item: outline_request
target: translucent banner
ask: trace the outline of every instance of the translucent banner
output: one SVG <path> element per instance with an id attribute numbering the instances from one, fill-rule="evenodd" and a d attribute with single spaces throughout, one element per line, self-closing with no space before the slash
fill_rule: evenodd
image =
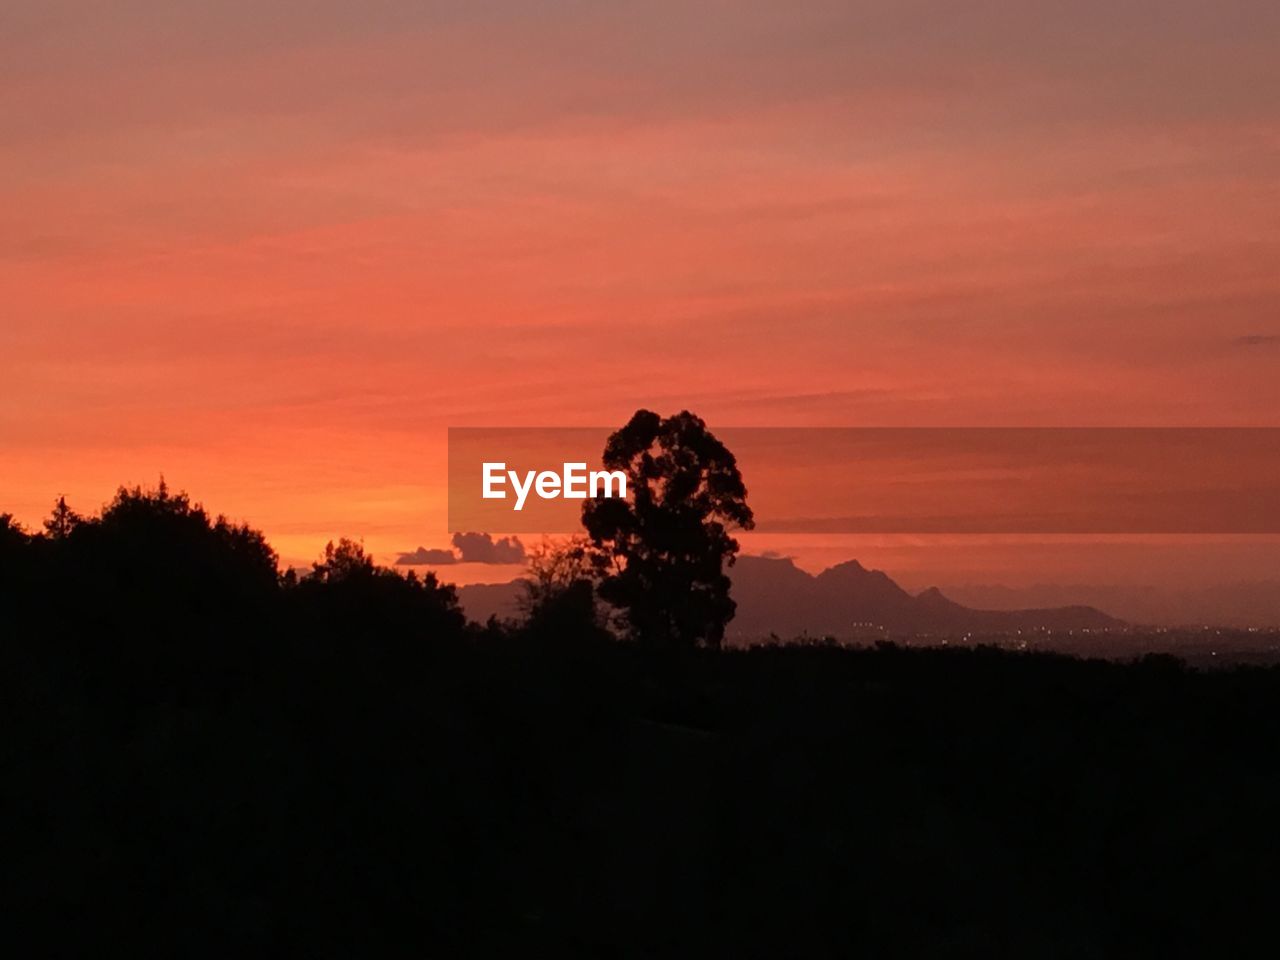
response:
<path id="1" fill-rule="evenodd" d="M 1280 428 L 740 428 L 708 426 L 736 456 L 761 533 L 1069 534 L 1280 534 Z M 580 531 L 580 512 L 586 496 L 618 495 L 618 479 L 600 463 L 609 428 L 484 428 L 449 429 L 449 530 L 555 534 Z"/>

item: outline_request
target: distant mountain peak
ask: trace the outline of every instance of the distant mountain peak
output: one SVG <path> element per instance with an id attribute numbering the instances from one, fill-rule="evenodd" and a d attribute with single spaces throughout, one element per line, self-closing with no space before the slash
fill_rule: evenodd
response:
<path id="1" fill-rule="evenodd" d="M 949 598 L 936 586 L 912 596 L 883 571 L 865 568 L 856 558 L 831 566 L 815 577 L 790 564 L 784 575 L 781 568 L 767 564 L 751 564 L 730 571 L 738 614 L 729 625 L 729 634 L 742 637 L 821 635 L 840 636 L 864 635 L 869 624 L 888 633 L 954 635 L 981 632 L 998 633 L 1040 629 L 1053 630 L 1096 629 L 1121 626 L 1121 622 L 1089 606 L 1075 606 L 1033 610 L 983 610 L 966 607 Z"/>
<path id="2" fill-rule="evenodd" d="M 917 599 L 941 599 L 946 600 L 948 599 L 937 586 L 931 586 L 917 594 Z"/>
<path id="3" fill-rule="evenodd" d="M 856 559 L 850 559 L 827 568 L 826 572 L 840 571 L 861 572 L 871 572 Z"/>
<path id="4" fill-rule="evenodd" d="M 935 586 L 912 596 L 881 570 L 868 569 L 854 559 L 830 567 L 816 577 L 795 565 L 791 558 L 744 555 L 728 570 L 738 614 L 728 627 L 728 634 L 741 638 L 820 636 L 847 637 L 864 634 L 869 626 L 891 634 L 929 634 L 941 636 L 988 632 L 997 633 L 1042 629 L 1058 631 L 1120 627 L 1123 623 L 1092 607 L 1078 605 L 1026 610 L 986 610 L 967 607 L 947 597 Z M 462 586 L 458 592 L 468 617 L 483 622 L 488 616 L 515 617 L 524 581 L 519 578 L 508 583 Z"/>

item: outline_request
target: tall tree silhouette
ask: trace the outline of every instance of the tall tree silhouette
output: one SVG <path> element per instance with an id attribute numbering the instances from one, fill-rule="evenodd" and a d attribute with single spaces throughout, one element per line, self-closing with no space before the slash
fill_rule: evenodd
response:
<path id="1" fill-rule="evenodd" d="M 746 490 L 733 454 L 707 429 L 704 421 L 686 410 L 667 419 L 643 408 L 607 440 L 603 458 L 606 468 L 623 471 L 628 477 L 628 499 L 593 499 L 584 505 L 583 522 L 603 570 L 599 596 L 623 611 L 628 630 L 637 641 L 656 647 L 719 646 L 736 606 L 729 594 L 730 582 L 723 569 L 735 560 L 739 543 L 728 533 L 732 527 L 753 528 L 753 515 L 745 500 Z"/>
<path id="2" fill-rule="evenodd" d="M 69 507 L 64 496 L 59 496 L 50 517 L 44 521 L 44 529 L 46 536 L 53 540 L 63 540 L 70 536 L 77 526 L 83 522 L 84 518 Z"/>

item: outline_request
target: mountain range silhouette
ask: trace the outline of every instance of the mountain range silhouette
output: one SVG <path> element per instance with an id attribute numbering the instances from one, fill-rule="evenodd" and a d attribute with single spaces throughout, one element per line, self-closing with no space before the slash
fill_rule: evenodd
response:
<path id="1" fill-rule="evenodd" d="M 775 635 L 784 639 L 806 636 L 854 637 L 875 633 L 959 636 L 969 633 L 1007 633 L 1022 630 L 1098 630 L 1124 627 L 1124 622 L 1093 607 L 1081 605 L 1025 610 L 988 610 L 971 608 L 954 602 L 935 587 L 912 595 L 881 570 L 868 569 L 854 559 L 829 568 L 815 576 L 797 567 L 791 559 L 743 555 L 729 571 L 738 612 L 727 628 L 728 638 L 748 641 Z M 459 588 L 459 599 L 469 618 L 484 622 L 491 614 L 501 618 L 514 616 L 524 580 L 518 579 L 505 583 L 468 585 Z"/>

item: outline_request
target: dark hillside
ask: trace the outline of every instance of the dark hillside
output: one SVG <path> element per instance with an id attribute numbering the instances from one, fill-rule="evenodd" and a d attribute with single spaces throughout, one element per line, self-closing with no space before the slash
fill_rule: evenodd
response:
<path id="1" fill-rule="evenodd" d="M 850 950 L 1005 948 L 1034 956 L 1129 955 L 1141 944 L 1178 948 L 1213 937 L 1253 938 L 1266 925 L 1279 851 L 1272 823 L 1280 798 L 1280 674 L 1270 670 L 1195 675 L 1163 659 L 1127 666 L 1007 653 L 799 648 L 654 659 L 627 647 L 535 651 L 517 640 L 290 635 L 280 626 L 262 635 L 55 638 L 27 633 L 4 642 L 5 788 L 12 832 L 7 857 L 9 914 L 44 923 L 53 942 L 92 945 L 155 938 L 176 952 L 216 953 L 287 942 L 311 952 L 539 946 L 567 953 L 648 954 L 697 949 L 753 954 L 845 955 Z"/>
<path id="2" fill-rule="evenodd" d="M 0 541 L 0 744 L 6 835 L 3 901 L 11 935 L 35 926 L 43 953 L 86 956 L 110 947 L 187 957 L 286 951 L 319 956 L 457 954 L 843 956 L 853 954 L 1079 956 L 1242 955 L 1274 936 L 1270 921 L 1280 856 L 1280 670 L 1191 671 L 1166 656 L 1125 664 L 977 649 L 795 647 L 653 652 L 545 617 L 538 628 L 466 628 L 453 588 L 376 568 L 357 545 L 342 540 L 306 576 L 277 578 L 266 542 L 166 492 L 124 491 L 102 515 L 30 536 L 8 524 Z"/>

